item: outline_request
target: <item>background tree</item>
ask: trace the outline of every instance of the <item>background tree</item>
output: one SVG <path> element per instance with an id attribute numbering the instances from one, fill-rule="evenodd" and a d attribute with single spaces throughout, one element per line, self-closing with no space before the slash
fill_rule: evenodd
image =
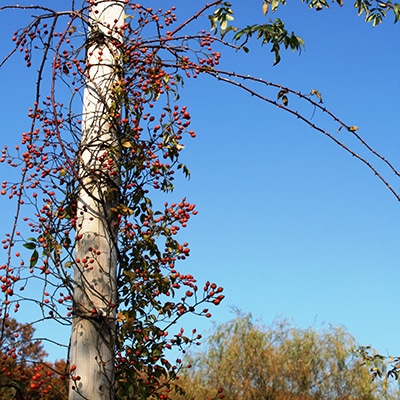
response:
<path id="1" fill-rule="evenodd" d="M 400 391 L 389 386 L 387 381 L 372 381 L 370 371 L 357 356 L 355 351 L 358 345 L 354 338 L 341 327 L 329 327 L 325 329 L 298 329 L 293 327 L 286 321 L 276 321 L 271 327 L 265 327 L 254 321 L 249 314 L 238 316 L 233 320 L 217 326 L 207 340 L 205 348 L 200 352 L 192 354 L 184 360 L 188 367 L 179 381 L 179 386 L 187 393 L 183 395 L 175 394 L 172 399 L 204 399 L 214 397 L 218 389 L 225 399 L 260 399 L 277 400 L 360 399 L 397 399 Z M 381 362 L 383 369 L 385 363 Z"/>
<path id="2" fill-rule="evenodd" d="M 43 347 L 42 341 L 34 338 L 35 329 L 29 324 L 20 324 L 14 318 L 3 319 L 1 325 L 1 342 L 0 383 L 0 396 L 4 399 L 44 399 L 49 400 L 65 398 L 68 392 L 67 366 L 64 361 L 59 361 L 52 363 L 45 360 L 48 356 Z"/>

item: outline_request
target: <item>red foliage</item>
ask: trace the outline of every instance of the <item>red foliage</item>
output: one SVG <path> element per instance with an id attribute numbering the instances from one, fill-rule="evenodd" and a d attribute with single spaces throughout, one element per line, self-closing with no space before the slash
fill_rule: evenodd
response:
<path id="1" fill-rule="evenodd" d="M 46 362 L 45 358 L 47 355 L 43 348 L 41 341 L 33 339 L 34 329 L 31 324 L 20 324 L 14 319 L 6 318 L 1 321 L 1 326 L 2 338 L 0 344 L 1 351 L 0 374 L 0 397 L 3 399 L 30 399 L 53 400 L 66 398 L 68 391 L 68 382 L 65 375 L 67 366 L 65 361 L 57 361 L 54 363 Z"/>

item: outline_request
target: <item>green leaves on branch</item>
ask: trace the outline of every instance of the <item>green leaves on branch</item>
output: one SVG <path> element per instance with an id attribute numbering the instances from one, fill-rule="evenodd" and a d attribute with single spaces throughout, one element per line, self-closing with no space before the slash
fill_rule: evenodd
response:
<path id="1" fill-rule="evenodd" d="M 240 28 L 232 26 L 228 26 L 229 22 L 234 20 L 233 13 L 230 2 L 223 2 L 221 6 L 215 10 L 213 14 L 209 16 L 211 23 L 211 29 L 215 34 L 219 30 L 222 37 L 231 31 L 235 32 L 233 40 L 237 42 L 242 39 L 245 40 L 237 47 L 247 52 L 249 51 L 245 45 L 250 38 L 254 36 L 261 41 L 263 45 L 270 43 L 272 44 L 271 52 L 274 52 L 274 65 L 278 64 L 281 59 L 280 52 L 282 44 L 286 49 L 290 48 L 293 51 L 300 51 L 304 46 L 304 42 L 302 38 L 294 34 L 294 32 L 290 33 L 285 29 L 284 22 L 278 18 L 266 24 L 257 24 L 248 26 L 244 28 Z M 400 4 L 389 1 L 385 2 L 372 1 L 368 0 L 356 0 L 354 6 L 358 11 L 358 15 L 365 13 L 365 20 L 375 26 L 382 22 L 388 11 L 393 11 L 396 23 L 400 18 Z M 275 12 L 278 8 L 280 4 L 286 5 L 286 0 L 264 0 L 262 4 L 262 11 L 265 16 L 270 11 Z M 311 8 L 319 11 L 325 8 L 329 8 L 328 0 L 301 0 Z M 343 0 L 332 0 L 341 7 L 343 4 Z"/>
<path id="2" fill-rule="evenodd" d="M 375 26 L 383 22 L 383 18 L 386 17 L 387 12 L 393 11 L 396 24 L 400 19 L 400 4 L 389 1 L 383 1 L 357 0 L 354 2 L 354 6 L 358 11 L 358 16 L 365 14 L 365 22 L 371 22 L 373 26 Z M 286 5 L 286 0 L 264 0 L 262 6 L 263 15 L 266 15 L 270 9 L 274 13 L 280 4 Z M 328 0 L 302 0 L 302 2 L 309 5 L 309 8 L 320 11 L 324 8 L 329 8 L 329 4 Z M 344 3 L 343 0 L 334 0 L 332 1 L 342 7 Z"/>
<path id="3" fill-rule="evenodd" d="M 211 24 L 211 30 L 215 32 L 215 34 L 218 30 L 218 25 L 220 28 L 221 33 L 227 29 L 229 21 L 235 20 L 234 19 L 233 14 L 234 14 L 233 10 L 229 7 L 232 5 L 228 2 L 223 2 L 221 7 L 215 10 L 213 14 L 209 16 L 209 17 Z"/>
<path id="4" fill-rule="evenodd" d="M 37 246 L 36 239 L 34 238 L 29 238 L 27 242 L 23 244 L 24 247 L 30 250 L 33 250 L 32 254 L 30 258 L 30 262 L 29 264 L 30 268 L 33 268 L 37 263 L 39 258 L 39 254 L 37 250 L 36 251 Z"/>
<path id="5" fill-rule="evenodd" d="M 278 8 L 279 4 L 286 5 L 286 0 L 264 0 L 262 7 L 262 9 L 265 16 L 270 8 L 271 8 L 272 12 L 275 12 Z M 318 11 L 322 10 L 324 8 L 329 8 L 329 5 L 327 0 L 302 0 L 303 3 L 309 4 L 309 8 L 312 8 L 317 10 Z M 343 1 L 341 0 L 332 0 L 337 3 L 338 3 L 339 7 L 343 5 Z"/>
<path id="6" fill-rule="evenodd" d="M 234 20 L 233 13 L 230 2 L 223 2 L 220 8 L 216 9 L 213 14 L 209 16 L 211 23 L 211 29 L 215 34 L 219 30 L 222 37 L 231 31 L 235 32 L 233 39 L 236 43 L 244 38 L 244 41 L 237 47 L 247 52 L 249 51 L 246 44 L 249 39 L 254 36 L 261 41 L 262 45 L 272 43 L 271 53 L 274 52 L 274 65 L 278 64 L 281 59 L 280 53 L 282 44 L 286 49 L 290 48 L 292 52 L 301 50 L 304 46 L 304 42 L 302 38 L 294 34 L 294 32 L 290 33 L 285 29 L 284 22 L 278 18 L 273 21 L 269 19 L 269 23 L 251 25 L 241 29 L 233 26 L 228 26 L 229 22 Z M 371 22 L 374 27 L 382 22 L 388 11 L 392 10 L 395 16 L 395 23 L 400 19 L 400 4 L 389 1 L 385 2 L 381 2 L 366 0 L 356 0 L 354 6 L 358 11 L 358 15 L 365 13 L 366 17 L 366 22 Z M 278 8 L 280 4 L 286 5 L 286 0 L 264 0 L 262 4 L 262 11 L 265 16 L 270 11 L 275 12 Z M 319 11 L 325 8 L 329 8 L 328 0 L 301 0 L 311 8 Z M 343 0 L 334 0 L 339 6 L 343 6 Z"/>
<path id="7" fill-rule="evenodd" d="M 400 18 L 400 3 L 392 3 L 391 1 L 381 2 L 372 1 L 366 0 L 355 0 L 354 6 L 358 11 L 358 16 L 365 14 L 365 22 L 371 22 L 373 26 L 375 26 L 382 23 L 383 19 L 386 15 L 388 11 L 393 11 L 395 18 L 394 23 L 398 22 Z"/>
<path id="8" fill-rule="evenodd" d="M 286 49 L 290 48 L 293 52 L 297 50 L 301 52 L 301 49 L 304 48 L 304 42 L 302 38 L 293 33 L 289 34 L 284 25 L 283 21 L 279 19 L 275 19 L 274 21 L 270 20 L 268 24 L 256 25 L 252 25 L 237 31 L 233 39 L 238 41 L 244 38 L 244 42 L 239 47 L 243 47 L 252 36 L 256 36 L 257 39 L 261 39 L 262 46 L 263 45 L 270 43 L 272 44 L 271 52 L 273 52 L 275 57 L 274 60 L 274 65 L 278 64 L 281 59 L 280 52 L 282 44 Z"/>
<path id="9" fill-rule="evenodd" d="M 329 8 L 329 6 L 328 1 L 324 0 L 303 0 L 303 3 L 309 4 L 309 8 L 314 9 L 317 11 L 321 11 L 324 8 Z M 341 0 L 336 0 L 336 2 L 340 7 L 343 6 L 343 1 Z"/>
<path id="10" fill-rule="evenodd" d="M 285 27 L 284 23 L 280 19 L 270 20 L 269 23 L 260 25 L 251 25 L 242 29 L 232 26 L 228 26 L 229 22 L 234 20 L 232 7 L 230 3 L 224 2 L 221 7 L 215 10 L 213 14 L 209 16 L 211 23 L 211 30 L 217 33 L 219 28 L 222 38 L 230 31 L 236 32 L 233 37 L 233 41 L 237 42 L 242 39 L 245 39 L 238 47 L 247 53 L 249 50 L 245 45 L 249 39 L 253 36 L 261 40 L 262 44 L 272 43 L 272 47 L 271 52 L 275 53 L 274 65 L 278 64 L 281 59 L 280 54 L 280 49 L 282 45 L 289 48 L 293 51 L 301 49 L 304 45 L 303 39 L 293 33 L 289 34 Z M 270 0 L 264 1 L 263 8 L 264 16 L 267 12 L 270 4 L 273 12 L 277 9 L 279 3 L 286 4 L 285 0 Z"/>
<path id="11" fill-rule="evenodd" d="M 284 0 L 264 0 L 262 7 L 263 14 L 266 15 L 271 7 L 272 12 L 275 12 L 277 9 L 280 3 L 284 5 L 286 5 L 286 1 Z"/>
<path id="12" fill-rule="evenodd" d="M 231 31 L 235 32 L 233 39 L 236 43 L 243 38 L 245 40 L 238 47 L 246 52 L 250 51 L 245 45 L 249 39 L 254 36 L 261 41 L 263 45 L 270 43 L 272 44 L 271 52 L 275 54 L 274 65 L 280 62 L 280 49 L 282 45 L 286 48 L 290 48 L 293 52 L 297 50 L 301 51 L 301 48 L 304 47 L 304 41 L 293 33 L 289 34 L 285 27 L 283 22 L 279 19 L 271 20 L 266 24 L 259 24 L 248 26 L 242 29 L 232 26 L 228 26 L 229 22 L 234 20 L 233 13 L 230 2 L 224 2 L 221 7 L 215 10 L 213 14 L 209 16 L 211 24 L 211 30 L 217 33 L 219 28 L 221 36 L 224 37 L 227 33 Z M 277 9 L 279 3 L 286 4 L 285 0 L 270 0 L 264 2 L 263 9 L 264 14 L 266 14 L 270 4 L 273 11 Z"/>
<path id="13" fill-rule="evenodd" d="M 361 360 L 363 365 L 366 365 L 369 369 L 371 376 L 373 380 L 384 378 L 384 379 L 391 378 L 398 380 L 400 371 L 400 357 L 384 356 L 379 354 L 373 349 L 369 346 L 360 346 L 356 351 L 356 353 Z"/>

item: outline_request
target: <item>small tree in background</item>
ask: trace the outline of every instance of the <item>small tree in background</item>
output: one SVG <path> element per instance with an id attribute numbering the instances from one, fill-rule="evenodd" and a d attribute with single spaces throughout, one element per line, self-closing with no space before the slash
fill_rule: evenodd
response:
<path id="1" fill-rule="evenodd" d="M 397 399 L 400 392 L 389 385 L 387 381 L 372 381 L 369 369 L 358 358 L 355 351 L 358 345 L 353 337 L 340 327 L 332 327 L 322 330 L 293 328 L 287 321 L 276 321 L 272 327 L 265 327 L 254 322 L 250 315 L 240 315 L 235 319 L 217 326 L 207 341 L 204 349 L 200 352 L 192 354 L 184 360 L 192 367 L 186 370 L 178 382 L 186 395 L 175 394 L 172 399 L 205 399 L 214 397 L 218 389 L 225 400 L 244 399 L 294 400 L 299 399 L 306 400 L 327 399 L 360 400 Z M 385 363 L 381 360 L 380 367 L 384 368 Z"/>
<path id="2" fill-rule="evenodd" d="M 14 319 L 8 318 L 2 320 L 1 326 L 2 340 L 2 349 L 0 367 L 0 397 L 3 399 L 45 399 L 49 400 L 62 398 L 66 396 L 68 392 L 68 370 L 65 361 L 58 361 L 54 363 L 44 362 L 47 355 L 43 347 L 42 341 L 33 338 L 35 329 L 30 324 L 20 324 Z"/>

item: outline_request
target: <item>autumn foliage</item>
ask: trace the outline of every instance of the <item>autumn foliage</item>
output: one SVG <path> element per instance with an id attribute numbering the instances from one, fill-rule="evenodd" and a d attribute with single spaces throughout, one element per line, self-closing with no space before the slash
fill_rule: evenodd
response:
<path id="1" fill-rule="evenodd" d="M 63 361 L 57 361 L 54 363 L 46 362 L 47 353 L 44 350 L 42 342 L 34 339 L 34 328 L 29 324 L 20 324 L 14 319 L 8 318 L 2 320 L 1 331 L 1 347 L 2 351 L 0 377 L 0 395 L 2 399 L 35 399 L 52 400 L 65 398 L 68 391 L 67 372 L 67 364 Z"/>
<path id="2" fill-rule="evenodd" d="M 239 314 L 236 318 L 216 327 L 208 339 L 203 350 L 192 354 L 185 359 L 185 363 L 192 366 L 184 371 L 177 383 L 184 393 L 175 393 L 170 397 L 175 400 L 222 398 L 229 400 L 239 399 L 246 400 L 258 399 L 281 400 L 309 400 L 326 399 L 349 400 L 393 400 L 398 398 L 399 390 L 394 384 L 384 380 L 372 380 L 369 368 L 357 355 L 358 344 L 352 336 L 341 327 L 329 327 L 301 329 L 293 327 L 288 321 L 276 321 L 271 327 L 266 327 L 248 315 Z M 380 367 L 385 369 L 385 360 L 380 360 Z"/>

